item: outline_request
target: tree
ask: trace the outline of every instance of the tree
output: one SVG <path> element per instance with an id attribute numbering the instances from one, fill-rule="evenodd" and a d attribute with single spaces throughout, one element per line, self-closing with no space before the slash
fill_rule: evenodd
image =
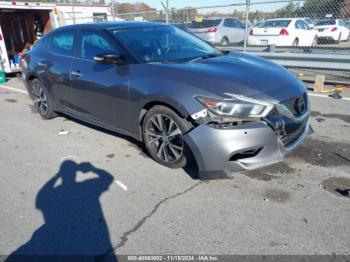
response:
<path id="1" fill-rule="evenodd" d="M 292 2 L 291 2 L 286 5 L 286 6 L 282 8 L 277 10 L 276 12 L 276 16 L 279 17 L 283 18 L 292 17 L 294 16 L 296 11 L 297 11 L 297 6 Z"/>

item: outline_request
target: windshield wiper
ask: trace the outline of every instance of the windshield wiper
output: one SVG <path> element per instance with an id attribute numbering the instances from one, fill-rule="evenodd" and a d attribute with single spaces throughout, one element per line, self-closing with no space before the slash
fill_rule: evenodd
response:
<path id="1" fill-rule="evenodd" d="M 221 56 L 221 54 L 217 53 L 207 53 L 209 54 L 205 54 L 190 60 L 189 62 L 193 62 L 196 61 L 210 58 L 215 57 Z"/>

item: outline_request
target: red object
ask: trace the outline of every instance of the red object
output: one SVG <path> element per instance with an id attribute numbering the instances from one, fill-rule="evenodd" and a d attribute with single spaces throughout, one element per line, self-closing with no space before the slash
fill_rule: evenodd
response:
<path id="1" fill-rule="evenodd" d="M 28 6 L 30 4 L 27 2 L 25 2 L 24 5 Z"/>
<path id="2" fill-rule="evenodd" d="M 0 41 L 4 40 L 3 39 L 3 37 L 0 33 Z"/>
<path id="3" fill-rule="evenodd" d="M 217 32 L 217 28 L 211 28 L 206 31 L 206 32 L 210 33 L 215 32 Z"/>
<path id="4" fill-rule="evenodd" d="M 281 28 L 280 35 L 283 36 L 288 36 L 289 34 L 287 30 L 283 28 L 282 30 Z"/>
<path id="5" fill-rule="evenodd" d="M 16 2 L 14 1 L 12 1 L 12 5 L 16 5 Z"/>
<path id="6" fill-rule="evenodd" d="M 335 27 L 331 29 L 331 32 L 333 32 L 337 31 L 337 27 Z"/>
<path id="7" fill-rule="evenodd" d="M 249 35 L 252 36 L 253 34 L 253 30 L 250 30 Z"/>

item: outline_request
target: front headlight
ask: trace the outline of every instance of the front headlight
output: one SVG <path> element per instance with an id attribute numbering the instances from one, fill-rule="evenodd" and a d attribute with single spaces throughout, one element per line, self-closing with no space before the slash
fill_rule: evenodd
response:
<path id="1" fill-rule="evenodd" d="M 257 100 L 239 96 L 233 96 L 229 99 L 220 99 L 201 96 L 194 97 L 201 103 L 206 106 L 209 110 L 219 115 L 227 116 L 231 116 L 241 118 L 261 118 L 266 116 L 270 112 L 273 107 L 273 105 L 269 103 Z"/>

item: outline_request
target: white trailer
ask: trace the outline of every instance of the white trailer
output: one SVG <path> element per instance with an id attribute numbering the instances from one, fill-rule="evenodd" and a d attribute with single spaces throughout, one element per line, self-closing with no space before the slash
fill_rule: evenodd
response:
<path id="1" fill-rule="evenodd" d="M 60 26 L 83 23 L 105 22 L 110 21 L 119 21 L 124 20 L 117 17 L 113 17 L 112 9 L 111 5 L 91 5 L 77 4 L 73 6 L 69 4 L 56 4 L 56 12 L 58 22 Z"/>
<path id="2" fill-rule="evenodd" d="M 12 73 L 21 71 L 19 64 L 19 57 L 21 53 L 35 43 L 40 36 L 35 28 L 38 20 L 41 25 L 42 29 L 41 35 L 43 35 L 58 27 L 77 23 L 88 23 L 108 21 L 118 21 L 123 20 L 113 16 L 111 6 L 107 5 L 85 5 L 79 4 L 74 6 L 67 4 L 56 4 L 33 2 L 10 2 L 0 1 L 0 63 L 2 63 L 5 73 Z"/>
<path id="3" fill-rule="evenodd" d="M 19 2 L 8 2 L 0 1 L 0 51 L 1 61 L 5 73 L 20 72 L 19 63 L 19 54 L 26 48 L 30 47 L 36 40 L 39 36 L 39 34 L 44 34 L 52 30 L 52 24 L 56 24 L 54 12 L 55 5 L 47 3 Z M 35 23 L 40 23 L 41 29 L 42 32 L 35 33 Z"/>

